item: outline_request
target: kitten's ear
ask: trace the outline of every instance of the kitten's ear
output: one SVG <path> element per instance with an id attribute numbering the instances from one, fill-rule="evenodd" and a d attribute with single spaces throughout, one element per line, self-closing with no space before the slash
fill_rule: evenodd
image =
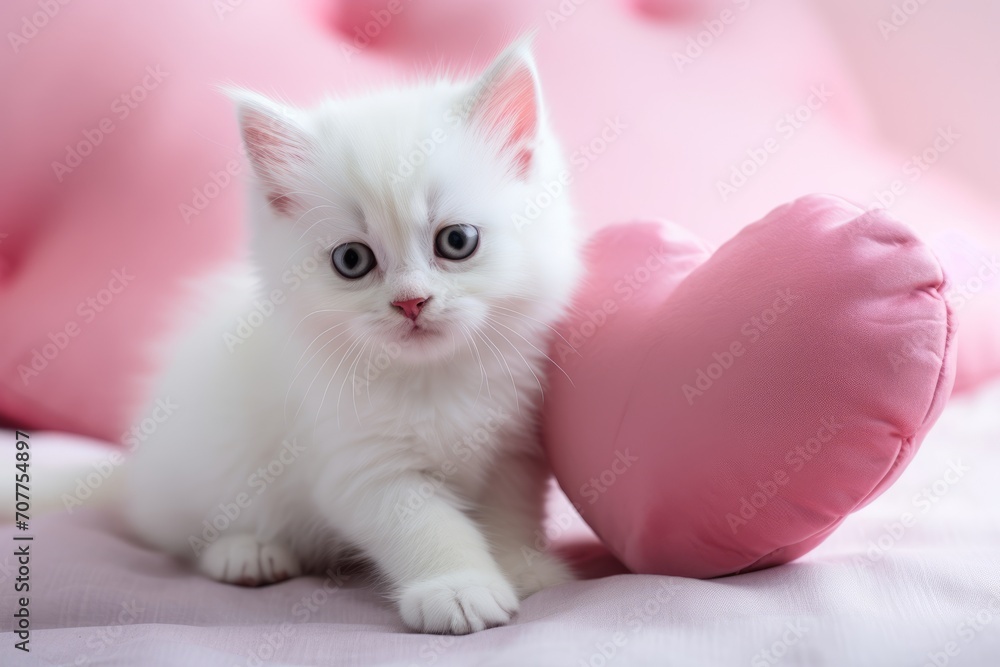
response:
<path id="1" fill-rule="evenodd" d="M 502 150 L 511 154 L 522 178 L 526 176 L 531 166 L 538 135 L 541 112 L 539 83 L 530 45 L 531 34 L 514 42 L 491 64 L 479 80 L 475 83 L 470 97 L 469 116 L 473 123 L 478 125 L 491 136 L 499 138 Z"/>
<path id="2" fill-rule="evenodd" d="M 312 143 L 308 132 L 300 122 L 296 110 L 282 105 L 256 93 L 239 89 L 227 89 L 226 92 L 236 105 L 241 134 L 251 165 L 272 208 L 278 213 L 289 215 L 297 208 L 296 193 L 301 190 L 305 172 L 309 167 L 312 154 Z"/>

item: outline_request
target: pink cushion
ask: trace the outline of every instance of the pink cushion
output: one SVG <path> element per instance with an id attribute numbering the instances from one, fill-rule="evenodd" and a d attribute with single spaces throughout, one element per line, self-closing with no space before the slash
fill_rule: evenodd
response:
<path id="1" fill-rule="evenodd" d="M 304 99 L 319 87 L 342 88 L 351 80 L 388 79 L 388 64 L 375 58 L 345 60 L 322 17 L 304 3 L 220 3 L 110 0 L 101 7 L 88 3 L 53 4 L 59 11 L 12 56 L 0 62 L 0 78 L 12 101 L 4 122 L 18 131 L 6 133 L 0 160 L 0 216 L 0 310 L 18 317 L 3 317 L 0 332 L 0 416 L 21 426 L 77 432 L 117 442 L 133 421 L 136 407 L 145 401 L 137 376 L 148 366 L 152 337 L 172 326 L 177 284 L 187 277 L 233 255 L 242 236 L 243 179 L 247 169 L 242 160 L 232 103 L 216 89 L 220 83 L 233 82 Z M 41 11 L 36 0 L 18 0 L 0 5 L 3 24 L 18 27 Z M 334 63 L 319 76 L 305 73 L 302 63 Z M 115 271 L 124 272 L 127 280 L 113 282 Z M 261 49 L 259 35 L 267 35 L 268 49 Z"/>
<path id="2" fill-rule="evenodd" d="M 574 199 L 586 229 L 640 214 L 681 218 L 715 243 L 778 202 L 814 190 L 837 192 L 867 205 L 901 176 L 900 160 L 879 148 L 860 98 L 821 25 L 802 2 L 789 0 L 744 5 L 726 0 L 631 0 L 541 5 L 535 0 L 401 0 L 400 11 L 385 19 L 385 0 L 294 0 L 278 3 L 159 0 L 64 4 L 38 31 L 26 26 L 40 11 L 37 0 L 0 2 L 2 23 L 31 37 L 0 64 L 9 131 L 0 155 L 0 312 L 17 314 L 0 320 L 0 418 L 29 427 L 68 430 L 117 441 L 128 428 L 141 392 L 134 379 L 153 335 L 169 325 L 178 281 L 234 253 L 241 236 L 243 166 L 232 107 L 214 88 L 221 82 L 243 84 L 308 104 L 328 93 L 348 95 L 444 62 L 452 71 L 481 65 L 518 29 L 539 27 L 536 49 L 548 107 L 572 165 Z M 943 181 L 934 169 L 896 198 L 892 210 L 927 236 L 954 226 L 977 251 L 970 257 L 954 253 L 956 272 L 979 269 L 979 256 L 999 254 L 996 212 Z M 968 387 L 1000 370 L 1000 279 L 993 278 L 962 309 L 961 384 Z M 782 139 L 779 150 L 734 194 L 723 199 L 716 188 L 770 134 Z M 820 83 L 834 93 L 788 141 L 774 126 L 779 119 L 802 106 Z M 115 125 L 78 165 L 58 179 L 53 167 L 107 118 Z M 146 80 L 148 67 L 168 74 L 134 95 L 144 97 L 133 109 L 119 100 Z M 725 8 L 736 16 L 717 40 L 703 34 Z M 136 278 L 116 294 L 107 291 L 114 272 L 123 269 Z M 706 43 L 690 65 L 678 66 L 674 55 Z M 381 17 L 367 46 L 356 32 Z M 109 301 L 99 314 L 79 305 L 89 299 Z M 69 325 L 76 335 L 62 348 L 58 342 Z"/>
<path id="3" fill-rule="evenodd" d="M 605 228 L 593 236 L 588 247 L 589 281 L 575 300 L 575 315 L 563 325 L 552 357 L 567 373 L 553 372 L 544 418 L 547 447 L 560 485 L 587 521 L 619 559 L 634 571 L 710 578 L 790 561 L 817 546 L 845 517 L 883 492 L 905 468 L 951 392 L 954 373 L 953 317 L 944 298 L 944 274 L 936 257 L 910 230 L 881 212 L 870 213 L 833 196 L 808 196 L 775 210 L 714 251 L 679 225 L 637 222 Z"/>

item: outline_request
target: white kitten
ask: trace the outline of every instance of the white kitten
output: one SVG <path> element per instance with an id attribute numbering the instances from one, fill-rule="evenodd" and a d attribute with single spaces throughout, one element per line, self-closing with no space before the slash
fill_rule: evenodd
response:
<path id="1" fill-rule="evenodd" d="M 312 110 L 291 110 L 252 93 L 237 93 L 242 133 L 255 175 L 251 206 L 254 273 L 213 284 L 214 302 L 179 346 L 155 394 L 180 406 L 128 463 L 128 518 L 139 535 L 158 548 L 195 559 L 202 572 L 221 581 L 255 585 L 327 567 L 348 552 L 359 552 L 374 563 L 391 588 L 405 623 L 419 631 L 464 633 L 507 622 L 518 608 L 518 597 L 571 578 L 562 562 L 534 550 L 548 475 L 536 431 L 551 324 L 563 314 L 579 275 L 578 244 L 565 198 L 549 194 L 565 168 L 544 117 L 535 69 L 527 45 L 519 41 L 498 58 L 479 80 L 469 83 L 441 82 L 347 101 L 329 101 Z M 528 202 L 537 203 L 539 215 L 527 216 Z"/>

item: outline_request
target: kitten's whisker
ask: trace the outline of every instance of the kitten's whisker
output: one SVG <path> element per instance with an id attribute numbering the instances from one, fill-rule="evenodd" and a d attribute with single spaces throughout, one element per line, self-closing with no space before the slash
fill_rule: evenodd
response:
<path id="1" fill-rule="evenodd" d="M 324 349 L 336 340 L 349 332 L 347 331 L 342 331 L 325 343 L 313 353 L 296 373 L 292 380 L 290 381 L 288 389 L 285 396 L 284 405 L 285 412 L 287 418 L 287 404 L 289 395 L 294 387 L 295 383 L 302 373 L 308 366 L 309 362 Z M 304 351 L 303 356 L 306 355 Z"/>
<path id="2" fill-rule="evenodd" d="M 337 211 L 345 214 L 347 211 L 341 207 L 337 206 L 331 202 L 330 204 L 319 204 L 302 213 L 291 226 L 293 228 L 297 227 L 304 217 L 313 211 L 323 208 L 332 208 Z M 294 190 L 292 191 L 284 192 L 280 195 L 270 200 L 268 204 L 272 204 L 279 199 L 287 197 L 296 194 L 303 194 L 309 196 L 320 196 L 312 191 Z M 319 220 L 308 228 L 306 232 L 319 222 L 329 220 L 333 220 L 333 218 L 324 217 Z M 299 238 L 299 241 L 305 235 L 305 231 Z"/>
<path id="3" fill-rule="evenodd" d="M 579 354 L 568 340 L 553 326 L 542 321 L 519 312 L 513 309 L 498 305 L 494 305 L 493 308 L 507 311 L 511 314 L 503 313 L 497 313 L 497 315 L 501 315 L 517 319 L 521 318 L 531 320 L 542 325 L 550 330 L 570 347 L 575 353 Z"/>
<path id="4" fill-rule="evenodd" d="M 551 307 L 551 303 L 537 298 L 534 298 L 524 293 L 516 292 L 509 297 L 531 303 L 536 303 L 547 307 Z M 584 311 L 574 304 L 570 303 L 563 306 L 567 312 L 576 315 L 580 315 L 584 314 Z"/>
<path id="5" fill-rule="evenodd" d="M 344 322 L 333 325 L 319 334 L 309 343 L 293 366 L 293 368 L 298 368 L 303 358 L 308 352 L 316 341 L 326 334 L 336 329 L 349 324 L 348 322 Z M 292 340 L 290 334 L 288 341 Z"/>
<path id="6" fill-rule="evenodd" d="M 318 421 L 321 412 L 330 387 L 340 369 L 351 353 L 354 348 L 360 344 L 361 339 L 355 339 L 345 352 L 339 363 L 332 373 L 321 399 L 319 411 L 317 413 L 316 420 Z M 336 407 L 337 421 L 338 429 L 341 426 L 339 404 L 339 399 Z"/>
<path id="7" fill-rule="evenodd" d="M 532 375 L 536 382 L 540 391 L 542 400 L 544 401 L 544 389 L 539 379 L 523 355 L 519 350 L 506 336 L 490 323 L 490 318 L 487 318 L 486 324 L 498 334 L 515 352 L 522 360 L 526 367 Z"/>
<path id="8" fill-rule="evenodd" d="M 457 347 L 453 328 L 449 332 L 451 339 L 451 354 L 449 355 L 448 362 L 450 363 L 454 361 L 457 355 Z"/>
<path id="9" fill-rule="evenodd" d="M 318 205 L 301 214 L 292 225 L 293 228 L 298 226 L 304 217 L 309 213 L 319 208 L 328 208 L 333 210 L 342 214 L 350 215 L 351 211 L 343 206 L 323 195 L 318 192 L 329 187 L 329 183 L 324 183 L 321 179 L 310 172 L 306 174 L 317 188 L 308 190 L 304 189 L 292 190 L 283 193 L 283 196 L 301 194 L 310 197 L 317 198 L 326 202 L 325 204 Z M 320 221 L 331 220 L 334 218 L 324 218 Z M 300 188 L 304 188 L 306 184 L 300 184 Z"/>
<path id="10" fill-rule="evenodd" d="M 519 416 L 520 414 L 519 403 L 519 397 L 515 380 L 508 364 L 506 360 L 500 352 L 498 347 L 479 331 L 473 329 L 473 332 L 481 338 L 494 355 L 504 366 L 511 380 L 513 391 L 514 389 L 515 406 Z"/>
<path id="11" fill-rule="evenodd" d="M 318 186 L 320 190 L 327 189 L 329 188 L 329 183 L 324 181 L 310 170 L 308 171 L 304 171 L 298 175 L 302 176 L 306 176 L 313 184 Z M 337 203 L 325 196 L 319 194 L 318 192 L 314 193 L 307 192 L 306 194 L 312 194 L 334 206 L 338 206 Z M 306 185 L 300 182 L 299 186 L 303 187 Z"/>
<path id="12" fill-rule="evenodd" d="M 301 252 L 308 247 L 317 245 L 315 239 L 313 239 L 300 246 L 290 254 L 281 267 L 281 272 L 284 273 L 289 265 L 298 258 Z M 335 246 L 339 244 L 339 237 L 338 240 L 334 242 Z M 303 257 L 301 261 L 305 261 Z M 309 255 L 305 256 L 309 258 Z"/>
<path id="13" fill-rule="evenodd" d="M 374 344 L 369 351 L 369 355 L 366 364 L 366 370 L 367 376 L 365 379 L 366 392 L 369 404 L 369 407 L 373 407 L 370 391 L 371 383 L 371 361 L 375 346 Z"/>
<path id="14" fill-rule="evenodd" d="M 575 387 L 572 379 L 566 371 L 547 354 L 532 343 L 520 333 L 508 326 L 488 316 L 485 318 L 503 327 L 519 337 L 538 352 L 541 354 L 551 363 L 570 381 L 571 385 Z"/>
<path id="15" fill-rule="evenodd" d="M 480 397 L 484 382 L 486 383 L 488 395 L 492 398 L 489 392 L 489 388 L 487 376 L 483 362 L 479 353 L 478 346 L 476 346 L 474 354 L 477 360 L 481 373 L 481 380 L 474 405 L 477 406 Z M 471 337 L 466 326 L 461 323 L 461 327 L 463 331 L 463 336 L 466 340 L 467 345 L 469 345 L 470 353 L 473 353 L 473 345 L 475 345 L 475 341 Z"/>
<path id="16" fill-rule="evenodd" d="M 364 338 L 362 347 L 359 350 L 354 361 L 348 368 L 345 374 L 344 380 L 339 391 L 337 401 L 337 412 L 340 413 L 340 405 L 343 391 L 349 377 L 351 378 L 352 386 L 352 394 L 354 397 L 354 409 L 358 422 L 360 423 L 360 416 L 357 408 L 356 393 L 356 385 L 354 385 L 357 367 L 364 352 L 374 334 L 370 334 Z"/>
<path id="17" fill-rule="evenodd" d="M 321 217 L 308 226 L 298 238 L 297 240 L 301 241 L 313 228 L 322 223 L 334 221 L 336 218 L 328 217 Z M 308 246 L 311 243 L 315 243 L 315 239 L 304 245 Z"/>
<path id="18" fill-rule="evenodd" d="M 314 190 L 290 190 L 282 194 L 289 195 L 303 194 L 310 197 L 314 197 L 322 200 L 326 202 L 326 203 L 319 206 L 333 209 L 340 212 L 345 212 L 349 211 L 345 207 L 322 195 L 318 192 Z M 329 186 L 318 179 L 315 179 L 315 182 L 320 188 Z"/>
<path id="19" fill-rule="evenodd" d="M 308 392 L 302 394 L 302 399 L 298 407 L 290 421 L 287 416 L 288 399 L 295 383 L 290 383 L 288 391 L 287 390 L 283 407 L 286 426 L 293 424 L 297 421 L 298 415 L 308 400 Z M 317 371 L 317 378 L 319 372 L 326 364 L 336 354 L 337 350 L 333 350 L 324 361 Z M 315 376 L 313 381 L 315 381 Z M 311 388 L 312 383 L 310 383 Z"/>
<path id="20" fill-rule="evenodd" d="M 299 326 L 309 318 L 319 314 L 336 312 L 347 313 L 356 313 L 359 311 L 349 311 L 330 309 L 320 309 L 312 312 L 301 319 L 293 328 L 288 337 L 282 349 L 282 353 L 283 353 L 292 339 Z"/>
<path id="21" fill-rule="evenodd" d="M 299 413 L 305 405 L 311 392 L 311 388 L 322 372 L 323 369 L 333 356 L 349 342 L 345 341 L 332 352 L 318 369 L 313 379 L 303 394 L 303 399 L 293 418 L 294 422 L 297 418 Z M 338 338 L 342 335 L 348 332 L 342 332 L 336 336 Z M 321 401 L 320 412 L 322 408 L 322 403 Z M 316 425 L 314 422 L 314 428 Z"/>
<path id="22" fill-rule="evenodd" d="M 317 186 L 317 190 L 300 190 L 291 192 L 288 194 L 303 194 L 317 198 L 327 202 L 332 207 L 343 210 L 343 208 L 331 199 L 321 194 L 320 191 L 329 188 L 329 183 L 325 183 L 321 178 L 310 170 L 300 170 L 299 177 L 303 176 L 309 179 L 311 185 Z M 299 182 L 297 187 L 305 188 L 308 183 Z"/>
<path id="23" fill-rule="evenodd" d="M 329 205 L 318 205 L 307 211 L 300 216 L 293 225 L 293 228 L 297 226 L 307 214 L 319 208 L 333 208 L 342 214 L 348 216 L 352 214 L 350 210 L 340 207 Z M 304 232 L 300 235 L 298 240 L 301 240 L 311 230 L 317 225 L 323 222 L 334 220 L 334 218 L 328 217 L 324 217 L 318 219 L 306 228 Z"/>
<path id="24" fill-rule="evenodd" d="M 235 157 L 239 156 L 239 145 L 235 150 L 232 146 L 224 144 L 209 137 L 196 130 L 192 130 L 192 132 L 204 140 L 224 149 Z"/>
<path id="25" fill-rule="evenodd" d="M 310 170 L 300 170 L 297 176 L 301 177 L 303 176 L 309 179 L 313 185 L 317 185 L 320 191 L 329 188 L 329 183 L 324 182 L 321 178 Z M 314 196 L 327 202 L 336 207 L 337 203 L 325 196 L 317 192 L 303 190 L 298 193 Z M 299 182 L 298 187 L 302 188 L 306 187 L 306 183 Z"/>

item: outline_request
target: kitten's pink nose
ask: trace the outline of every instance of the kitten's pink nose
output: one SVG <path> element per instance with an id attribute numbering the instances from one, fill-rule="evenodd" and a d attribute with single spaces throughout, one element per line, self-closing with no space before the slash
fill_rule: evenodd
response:
<path id="1" fill-rule="evenodd" d="M 421 297 L 412 299 L 396 301 L 392 302 L 392 306 L 399 308 L 404 315 L 409 319 L 415 321 L 425 304 L 429 299 L 429 297 Z"/>

